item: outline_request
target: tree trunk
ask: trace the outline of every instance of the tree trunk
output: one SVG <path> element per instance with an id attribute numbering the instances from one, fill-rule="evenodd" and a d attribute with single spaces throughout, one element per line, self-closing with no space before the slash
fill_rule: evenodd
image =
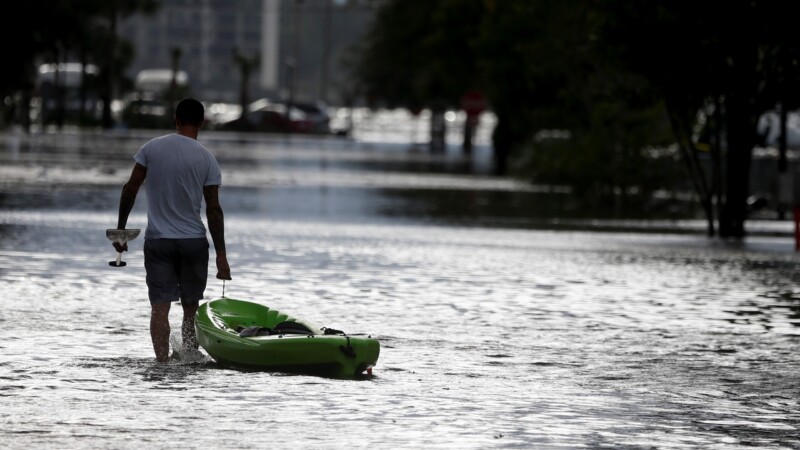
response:
<path id="1" fill-rule="evenodd" d="M 494 165 L 494 173 L 497 175 L 503 175 L 507 174 L 508 166 L 508 159 L 511 152 L 511 148 L 513 140 L 510 126 L 509 125 L 509 120 L 506 115 L 498 111 L 497 114 L 497 122 L 492 136 L 494 149 L 493 153 Z"/>
<path id="2" fill-rule="evenodd" d="M 86 84 L 87 74 L 87 56 L 85 46 L 81 46 L 80 53 L 81 73 L 79 83 L 79 103 L 78 120 L 81 127 L 87 123 L 86 116 L 87 88 Z"/>
<path id="3" fill-rule="evenodd" d="M 430 149 L 432 153 L 442 153 L 445 151 L 446 139 L 446 122 L 444 117 L 445 113 L 444 109 L 439 107 L 435 107 L 431 110 L 430 127 L 431 138 L 430 143 Z"/>
<path id="4" fill-rule="evenodd" d="M 30 116 L 31 114 L 31 110 L 30 106 L 33 95 L 32 94 L 33 88 L 27 85 L 22 92 L 20 105 L 18 114 L 20 114 L 19 119 L 25 133 L 30 133 L 32 124 Z"/>
<path id="5" fill-rule="evenodd" d="M 712 214 L 716 214 L 716 216 L 710 216 L 713 223 L 714 217 L 718 220 L 721 216 L 722 207 L 724 195 L 724 179 L 722 166 L 723 130 L 723 115 L 721 111 L 722 106 L 719 98 L 714 98 L 714 111 L 711 118 L 711 122 L 712 129 L 711 133 L 712 139 L 711 149 L 712 165 L 712 174 L 711 195 L 713 199 L 711 207 Z"/>
<path id="6" fill-rule="evenodd" d="M 667 105 L 667 113 L 682 156 L 682 159 L 686 165 L 688 173 L 698 196 L 706 218 L 707 228 L 707 236 L 712 237 L 716 235 L 713 208 L 713 199 L 711 191 L 707 185 L 706 178 L 703 168 L 698 159 L 691 133 L 691 127 L 687 121 L 685 115 L 678 113 L 679 109 Z"/>
<path id="7" fill-rule="evenodd" d="M 721 237 L 728 238 L 741 239 L 745 237 L 745 223 L 747 216 L 747 200 L 749 193 L 749 181 L 753 147 L 755 146 L 756 132 L 755 121 L 751 119 L 752 115 L 749 106 L 735 98 L 730 99 L 726 108 L 727 126 L 726 125 L 727 143 L 726 197 L 721 213 L 719 228 Z"/>
<path id="8" fill-rule="evenodd" d="M 117 32 L 117 14 L 116 9 L 112 5 L 109 20 L 109 31 L 110 41 L 108 44 L 108 53 L 106 56 L 106 74 L 103 98 L 102 123 L 104 128 L 109 129 L 113 127 L 113 121 L 111 107 L 111 103 L 114 98 L 114 79 L 115 53 L 117 49 L 117 44 L 116 40 Z"/>
<path id="9" fill-rule="evenodd" d="M 475 128 L 474 124 L 475 120 L 468 114 L 464 122 L 463 133 L 463 139 L 462 148 L 464 155 L 471 155 L 473 148 L 473 140 Z"/>
<path id="10" fill-rule="evenodd" d="M 250 73 L 248 68 L 242 67 L 241 70 L 241 78 L 239 92 L 239 102 L 241 110 L 240 118 L 245 118 L 248 112 L 249 98 L 249 94 L 248 90 Z"/>
<path id="11" fill-rule="evenodd" d="M 787 187 L 788 166 L 787 151 L 788 138 L 787 133 L 788 111 L 787 102 L 782 102 L 780 109 L 780 120 L 778 174 L 777 205 L 778 220 L 784 220 L 789 205 L 787 199 L 789 195 Z"/>
<path id="12" fill-rule="evenodd" d="M 65 89 L 67 75 L 66 68 L 66 64 L 64 64 L 65 71 L 62 74 L 61 67 L 61 62 L 63 53 L 57 49 L 55 52 L 55 67 L 56 67 L 54 80 L 55 112 L 55 124 L 60 131 L 63 127 L 65 118 Z"/>

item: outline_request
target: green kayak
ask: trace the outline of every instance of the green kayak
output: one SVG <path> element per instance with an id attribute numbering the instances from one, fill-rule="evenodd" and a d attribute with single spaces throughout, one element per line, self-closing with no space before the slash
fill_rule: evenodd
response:
<path id="1" fill-rule="evenodd" d="M 209 355 L 220 364 L 241 368 L 316 375 L 337 378 L 355 378 L 371 373 L 380 353 L 380 343 L 369 336 L 351 336 L 341 331 L 314 325 L 258 303 L 221 297 L 202 304 L 197 312 L 196 327 L 198 342 Z"/>

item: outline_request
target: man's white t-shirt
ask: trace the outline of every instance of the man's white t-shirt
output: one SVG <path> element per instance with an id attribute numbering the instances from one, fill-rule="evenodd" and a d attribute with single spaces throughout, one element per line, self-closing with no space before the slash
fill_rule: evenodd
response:
<path id="1" fill-rule="evenodd" d="M 194 139 L 175 133 L 152 139 L 143 145 L 134 156 L 134 161 L 147 168 L 145 185 L 147 197 L 147 223 L 145 239 L 182 239 L 206 237 L 206 230 L 200 215 L 204 186 L 221 185 L 221 171 L 216 159 L 204 146 Z"/>

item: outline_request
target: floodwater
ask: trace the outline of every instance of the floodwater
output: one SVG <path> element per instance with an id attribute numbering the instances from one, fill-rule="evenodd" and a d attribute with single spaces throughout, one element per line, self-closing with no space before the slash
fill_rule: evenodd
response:
<path id="1" fill-rule="evenodd" d="M 647 222 L 628 222 L 624 232 L 606 231 L 614 227 L 552 228 L 534 213 L 536 200 L 559 195 L 486 174 L 487 149 L 480 147 L 471 161 L 454 151 L 439 155 L 389 141 L 200 134 L 223 165 L 222 200 L 233 280 L 224 285 L 226 296 L 256 301 L 325 326 L 378 338 L 383 348 L 371 378 L 353 381 L 224 369 L 211 360 L 155 365 L 148 333 L 149 316 L 140 240 L 131 241 L 125 269 L 107 266 L 115 254 L 103 231 L 116 225 L 117 200 L 137 146 L 154 132 L 107 134 L 41 134 L 27 137 L 11 132 L 0 136 L 0 306 L 0 447 L 93 449 L 188 448 L 451 448 L 800 449 L 800 293 L 797 287 L 800 259 L 794 251 L 790 222 L 753 223 L 751 229 L 762 231 L 737 244 L 705 239 L 700 222 L 688 220 L 657 225 L 681 232 L 654 232 Z M 146 198 L 142 191 L 128 226 L 145 228 Z M 206 299 L 222 296 L 222 282 L 210 280 Z M 173 332 L 179 329 L 180 307 L 172 308 Z"/>

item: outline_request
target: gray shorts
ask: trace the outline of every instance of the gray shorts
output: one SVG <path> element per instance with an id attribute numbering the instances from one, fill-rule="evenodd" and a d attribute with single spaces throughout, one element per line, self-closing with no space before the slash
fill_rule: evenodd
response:
<path id="1" fill-rule="evenodd" d="M 206 238 L 197 238 L 193 239 L 146 239 L 144 243 L 144 261 L 149 300 L 153 304 L 160 304 L 174 302 L 180 299 L 182 304 L 186 305 L 198 302 L 203 298 L 208 276 L 209 244 Z"/>

